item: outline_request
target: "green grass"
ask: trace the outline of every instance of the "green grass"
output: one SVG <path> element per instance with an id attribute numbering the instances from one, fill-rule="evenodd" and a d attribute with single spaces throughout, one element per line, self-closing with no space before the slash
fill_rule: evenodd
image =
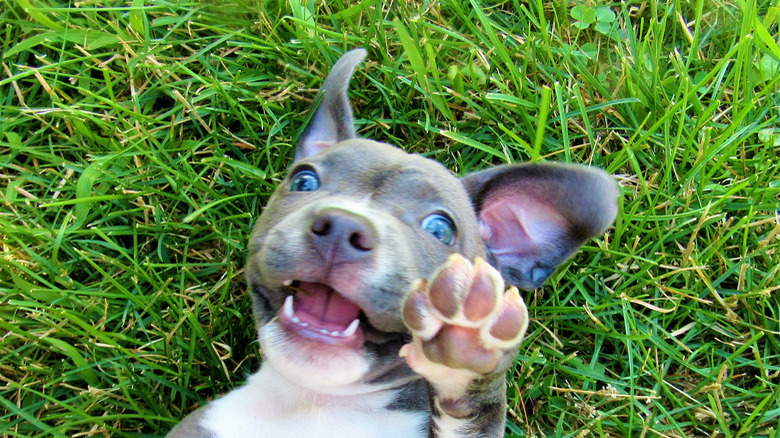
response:
<path id="1" fill-rule="evenodd" d="M 525 296 L 534 318 L 509 380 L 509 437 L 774 437 L 780 421 L 780 91 L 779 7 L 771 0 L 584 3 L 572 17 L 575 2 L 444 0 L 437 2 L 261 2 L 127 1 L 123 2 L 2 0 L 0 9 L 0 437 L 160 436 L 193 408 L 236 386 L 259 365 L 250 305 L 242 277 L 249 229 L 287 166 L 314 92 L 341 52 L 361 45 L 369 56 L 352 83 L 359 133 L 437 159 L 459 174 L 505 162 L 543 160 L 593 164 L 614 174 L 622 187 L 619 219 L 604 238 L 592 241 L 542 288 Z M 591 24 L 579 20 L 599 4 L 614 12 Z"/>

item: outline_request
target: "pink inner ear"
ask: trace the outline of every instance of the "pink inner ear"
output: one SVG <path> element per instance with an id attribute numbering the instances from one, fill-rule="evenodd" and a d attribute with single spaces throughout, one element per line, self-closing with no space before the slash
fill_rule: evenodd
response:
<path id="1" fill-rule="evenodd" d="M 545 247 L 555 243 L 565 232 L 569 225 L 566 219 L 549 204 L 528 194 L 496 193 L 484 201 L 480 217 L 482 236 L 486 244 L 496 256 L 511 254 L 524 254 L 537 253 Z"/>

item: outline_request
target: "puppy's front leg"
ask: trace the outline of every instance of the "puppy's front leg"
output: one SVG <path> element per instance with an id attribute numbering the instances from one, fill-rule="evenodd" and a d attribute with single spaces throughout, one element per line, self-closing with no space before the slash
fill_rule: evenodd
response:
<path id="1" fill-rule="evenodd" d="M 413 342 L 404 346 L 401 351 L 410 367 L 428 382 L 431 390 L 432 416 L 431 437 L 440 438 L 485 437 L 502 437 L 504 432 L 506 405 L 504 374 L 512 363 L 528 325 L 528 313 L 525 305 L 514 286 L 504 293 L 504 283 L 500 273 L 481 258 L 472 263 L 455 253 L 429 280 L 419 280 L 413 291 L 407 296 L 403 309 L 404 321 L 413 334 Z"/>

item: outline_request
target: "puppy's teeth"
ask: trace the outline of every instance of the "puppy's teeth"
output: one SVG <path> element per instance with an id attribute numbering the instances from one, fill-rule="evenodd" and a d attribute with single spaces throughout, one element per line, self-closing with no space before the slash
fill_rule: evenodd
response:
<path id="1" fill-rule="evenodd" d="M 285 299 L 283 307 L 283 313 L 286 317 L 291 318 L 292 318 L 294 313 L 293 302 L 293 297 L 292 295 L 288 295 Z"/>
<path id="2" fill-rule="evenodd" d="M 285 280 L 287 281 L 283 281 L 282 284 L 284 286 L 290 286 L 292 284 L 293 280 Z"/>
<path id="3" fill-rule="evenodd" d="M 300 322 L 300 320 L 298 321 L 302 327 L 308 327 L 309 324 L 305 322 Z M 294 319 L 298 319 L 297 317 Z"/>
<path id="4" fill-rule="evenodd" d="M 359 319 L 356 319 L 352 321 L 352 322 L 342 333 L 343 336 L 348 337 L 354 335 L 357 331 L 359 324 Z"/>
<path id="5" fill-rule="evenodd" d="M 338 331 L 334 331 L 329 333 L 331 334 L 329 335 L 334 336 L 342 336 L 342 334 Z"/>
<path id="6" fill-rule="evenodd" d="M 324 329 L 320 329 L 319 331 L 323 334 L 329 335 L 331 333 L 328 330 Z"/>
<path id="7" fill-rule="evenodd" d="M 298 317 L 294 316 L 291 318 L 292 322 L 299 324 L 301 324 L 301 320 Z"/>

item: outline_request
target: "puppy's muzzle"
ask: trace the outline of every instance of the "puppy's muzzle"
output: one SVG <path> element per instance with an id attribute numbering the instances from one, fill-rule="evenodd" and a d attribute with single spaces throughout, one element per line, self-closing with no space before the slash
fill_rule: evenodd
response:
<path id="1" fill-rule="evenodd" d="M 366 216 L 335 206 L 326 206 L 316 210 L 311 220 L 308 237 L 312 246 L 326 264 L 331 266 L 346 263 L 360 263 L 371 257 L 380 242 L 378 231 L 372 222 Z"/>

